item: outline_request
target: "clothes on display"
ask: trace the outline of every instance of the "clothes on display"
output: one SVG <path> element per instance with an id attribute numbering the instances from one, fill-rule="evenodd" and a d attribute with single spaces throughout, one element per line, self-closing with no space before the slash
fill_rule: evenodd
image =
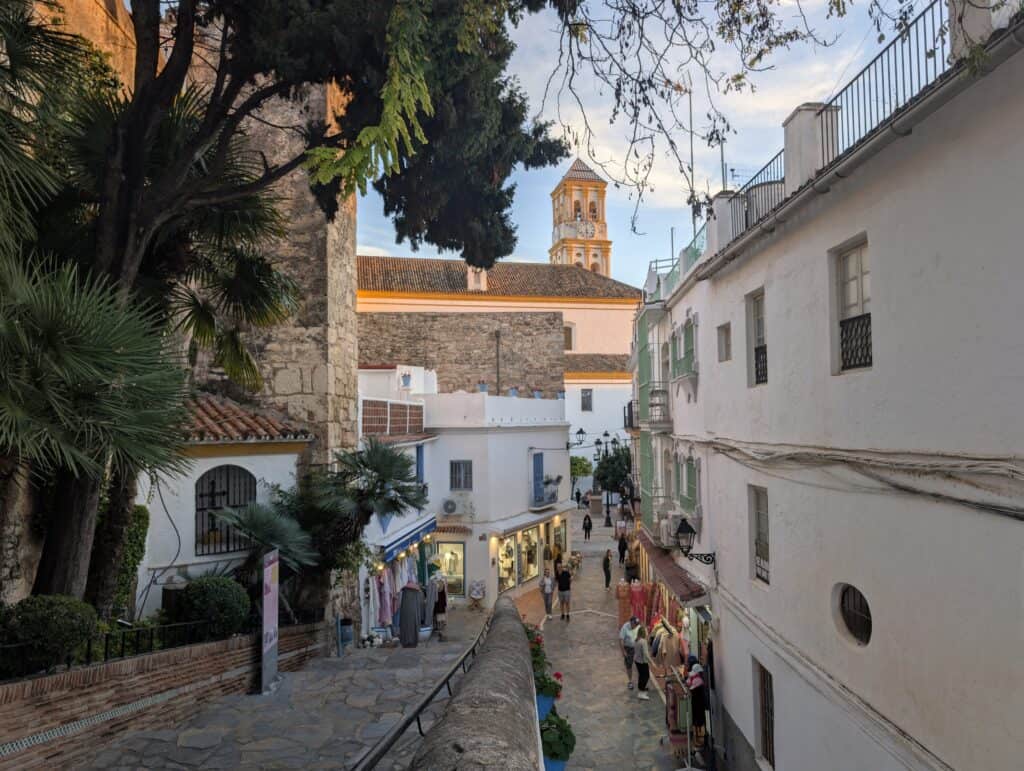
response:
<path id="1" fill-rule="evenodd" d="M 403 648 L 417 647 L 423 609 L 422 604 L 423 593 L 417 584 L 411 583 L 402 588 L 401 593 L 399 617 L 399 638 Z"/>

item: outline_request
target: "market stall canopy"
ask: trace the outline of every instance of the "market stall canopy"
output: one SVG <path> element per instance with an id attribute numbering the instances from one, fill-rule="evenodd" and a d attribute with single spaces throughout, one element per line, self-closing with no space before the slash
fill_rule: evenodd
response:
<path id="1" fill-rule="evenodd" d="M 381 546 L 384 550 L 384 562 L 390 562 L 401 552 L 407 549 L 412 545 L 423 540 L 424 536 L 433 532 L 437 528 L 436 517 L 432 515 L 427 518 L 419 520 L 409 528 L 398 534 L 391 536 L 387 542 Z"/>

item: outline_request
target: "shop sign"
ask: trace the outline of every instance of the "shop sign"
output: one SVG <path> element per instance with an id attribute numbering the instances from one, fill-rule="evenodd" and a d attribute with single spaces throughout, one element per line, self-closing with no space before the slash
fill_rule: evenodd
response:
<path id="1" fill-rule="evenodd" d="M 261 682 L 263 693 L 269 693 L 276 687 L 278 660 L 278 611 L 279 579 L 279 551 L 274 549 L 263 557 L 263 609 Z"/>

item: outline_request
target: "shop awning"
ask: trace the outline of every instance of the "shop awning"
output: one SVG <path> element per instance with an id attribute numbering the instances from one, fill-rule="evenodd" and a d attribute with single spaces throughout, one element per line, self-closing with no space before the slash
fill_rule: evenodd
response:
<path id="1" fill-rule="evenodd" d="M 415 525 L 401 533 L 393 535 L 382 547 L 384 551 L 384 563 L 392 560 L 401 552 L 413 544 L 421 541 L 423 537 L 434 531 L 437 527 L 436 516 L 431 516 L 425 520 L 418 521 Z"/>
<path id="2" fill-rule="evenodd" d="M 471 527 L 464 525 L 451 524 L 447 525 L 438 525 L 435 532 L 438 534 L 471 535 L 473 531 Z"/>
<path id="3" fill-rule="evenodd" d="M 647 554 L 653 570 L 683 605 L 690 605 L 706 596 L 706 590 L 694 577 L 674 560 L 670 552 L 666 552 L 655 544 L 641 528 L 638 532 L 641 544 Z"/>

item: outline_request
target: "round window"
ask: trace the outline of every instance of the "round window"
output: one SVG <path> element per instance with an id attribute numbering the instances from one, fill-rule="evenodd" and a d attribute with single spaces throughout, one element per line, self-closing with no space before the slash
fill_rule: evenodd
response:
<path id="1" fill-rule="evenodd" d="M 867 645 L 871 637 L 872 631 L 872 619 L 869 605 L 863 594 L 857 589 L 851 585 L 841 584 L 838 588 L 838 611 L 845 629 L 859 645 Z"/>

